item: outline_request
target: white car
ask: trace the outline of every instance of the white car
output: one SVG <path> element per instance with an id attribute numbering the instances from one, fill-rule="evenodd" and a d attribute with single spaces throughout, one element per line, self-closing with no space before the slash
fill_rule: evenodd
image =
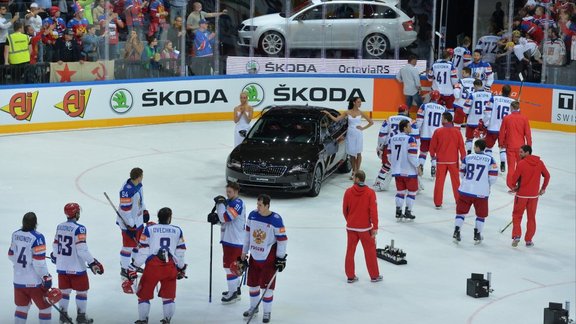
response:
<path id="1" fill-rule="evenodd" d="M 268 14 L 243 21 L 239 29 L 239 45 L 260 49 L 265 54 L 270 56 L 283 55 L 286 44 L 289 49 L 358 49 L 361 45 L 365 58 L 382 58 L 386 52 L 396 47 L 406 47 L 416 40 L 416 32 L 413 27 L 413 21 L 406 14 L 396 7 L 397 1 L 370 1 L 334 0 L 332 1 L 307 1 L 293 9 L 289 17 L 285 18 L 285 13 Z"/>

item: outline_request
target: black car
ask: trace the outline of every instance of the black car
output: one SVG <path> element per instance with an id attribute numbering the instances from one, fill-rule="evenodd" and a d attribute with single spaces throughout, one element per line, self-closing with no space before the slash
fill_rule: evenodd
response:
<path id="1" fill-rule="evenodd" d="M 326 110 L 335 116 L 339 114 L 336 110 L 320 107 L 289 105 L 291 106 L 275 106 L 264 109 L 262 115 L 246 135 L 244 141 L 231 152 L 227 160 L 226 177 L 227 181 L 234 181 L 239 183 L 242 188 L 247 189 L 258 188 L 267 191 L 304 192 L 313 197 L 319 194 L 323 180 L 336 171 L 344 173 L 350 172 L 351 166 L 345 151 L 345 138 L 347 127 L 346 118 L 336 123 L 329 119 L 321 110 Z"/>

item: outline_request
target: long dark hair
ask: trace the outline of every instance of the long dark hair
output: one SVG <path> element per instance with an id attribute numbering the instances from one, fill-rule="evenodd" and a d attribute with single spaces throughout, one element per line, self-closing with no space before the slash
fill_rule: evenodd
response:
<path id="1" fill-rule="evenodd" d="M 35 230 L 37 226 L 37 217 L 35 213 L 33 212 L 28 212 L 23 216 L 22 223 L 22 231 L 27 232 L 29 232 Z"/>
<path id="2" fill-rule="evenodd" d="M 348 105 L 348 110 L 351 110 L 354 106 L 355 101 L 360 98 L 356 96 L 357 97 L 353 97 L 349 100 Z"/>

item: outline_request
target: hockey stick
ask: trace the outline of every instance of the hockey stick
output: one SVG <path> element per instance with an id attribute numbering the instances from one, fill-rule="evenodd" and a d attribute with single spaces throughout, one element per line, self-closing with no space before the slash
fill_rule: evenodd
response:
<path id="1" fill-rule="evenodd" d="M 523 88 L 524 78 L 522 74 L 523 73 L 519 73 L 518 75 L 520 80 L 521 80 L 521 83 L 518 95 L 518 100 L 520 103 L 521 98 L 522 88 Z"/>
<path id="2" fill-rule="evenodd" d="M 211 303 L 212 299 L 212 274 L 213 254 L 213 228 L 214 224 L 211 223 L 210 240 L 210 257 L 209 276 L 209 303 Z M 216 210 L 216 203 L 212 209 L 211 213 L 214 213 Z"/>
<path id="3" fill-rule="evenodd" d="M 105 191 L 104 194 L 104 195 L 109 203 L 111 207 L 112 207 L 116 214 L 120 219 L 125 227 L 128 229 L 128 226 L 125 221 L 120 214 L 116 208 L 115 208 L 113 203 Z M 137 241 L 135 237 L 132 237 L 130 236 L 132 239 L 136 244 L 138 248 L 140 247 L 140 243 Z"/>
<path id="4" fill-rule="evenodd" d="M 249 318 L 248 317 L 247 323 L 250 323 L 254 316 L 259 306 L 273 281 L 274 281 L 276 276 L 278 272 L 276 269 L 272 277 L 266 286 L 266 288 L 263 293 L 256 305 L 252 311 Z"/>
<path id="5" fill-rule="evenodd" d="M 62 317 L 65 319 L 66 323 L 70 324 L 74 324 L 74 322 L 69 316 L 66 312 L 63 311 L 58 307 L 54 304 L 48 301 L 49 304 L 60 313 L 61 317 Z"/>
<path id="6" fill-rule="evenodd" d="M 511 225 L 513 221 L 512 220 L 499 232 L 502 233 Z"/>

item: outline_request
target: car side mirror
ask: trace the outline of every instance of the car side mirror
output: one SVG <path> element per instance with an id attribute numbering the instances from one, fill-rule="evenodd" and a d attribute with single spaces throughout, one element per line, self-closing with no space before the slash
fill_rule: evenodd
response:
<path id="1" fill-rule="evenodd" d="M 240 130 L 239 132 L 240 136 L 245 137 L 246 137 L 247 134 L 247 130 Z"/>

